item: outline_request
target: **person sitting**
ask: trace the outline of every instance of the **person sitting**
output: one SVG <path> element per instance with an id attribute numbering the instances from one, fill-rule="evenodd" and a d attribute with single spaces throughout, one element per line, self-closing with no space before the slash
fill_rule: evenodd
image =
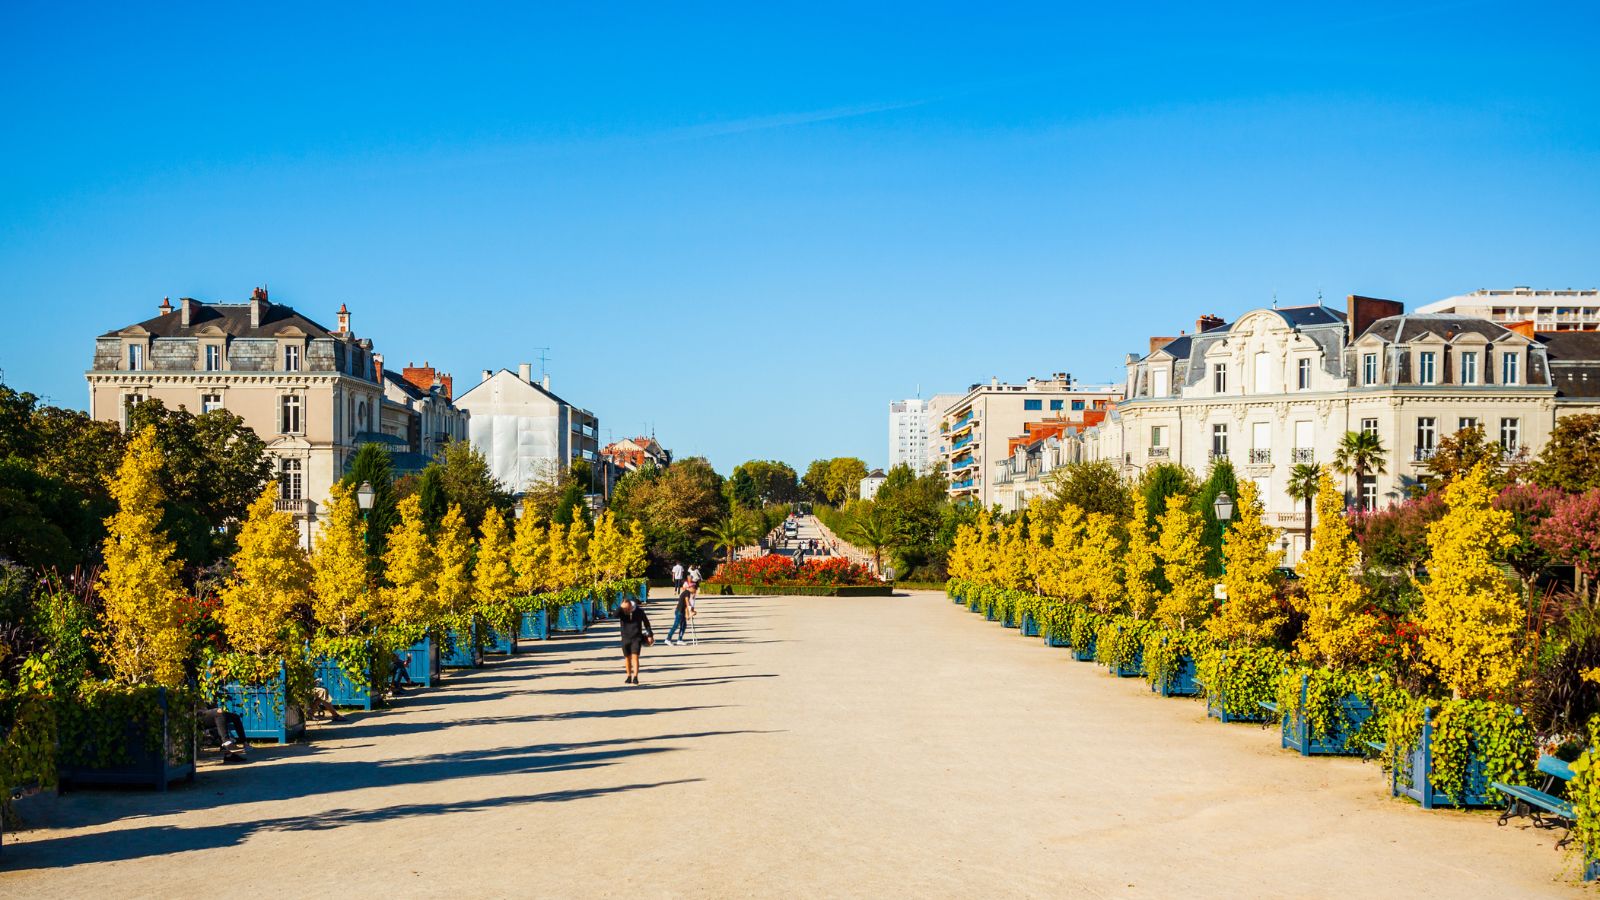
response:
<path id="1" fill-rule="evenodd" d="M 325 713 L 329 716 L 331 722 L 343 722 L 347 720 L 337 710 L 331 700 L 331 696 L 319 677 L 313 690 L 308 712 L 312 718 L 321 719 Z"/>
<path id="2" fill-rule="evenodd" d="M 208 726 L 216 737 L 223 753 L 224 762 L 241 762 L 246 760 L 247 743 L 242 719 L 238 714 L 220 707 L 212 706 L 200 712 L 201 723 Z"/>
<path id="3" fill-rule="evenodd" d="M 395 650 L 392 656 L 392 665 L 393 673 L 391 681 L 393 690 L 398 694 L 401 690 L 402 683 L 407 686 L 416 686 L 409 673 L 407 656 Z"/>

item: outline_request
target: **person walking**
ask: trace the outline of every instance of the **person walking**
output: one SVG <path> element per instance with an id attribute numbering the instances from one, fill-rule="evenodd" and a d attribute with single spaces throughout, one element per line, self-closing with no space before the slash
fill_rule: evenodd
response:
<path id="1" fill-rule="evenodd" d="M 681 646 L 687 630 L 688 621 L 694 614 L 694 602 L 698 587 L 698 583 L 693 576 L 692 568 L 690 577 L 679 591 L 677 604 L 674 613 L 674 620 L 669 632 L 667 640 L 670 645 Z"/>
<path id="2" fill-rule="evenodd" d="M 620 628 L 621 647 L 624 655 L 626 679 L 625 684 L 637 685 L 639 681 L 640 656 L 643 647 L 653 644 L 653 632 L 647 615 L 643 609 L 635 604 L 632 598 L 626 596 L 619 606 L 617 616 Z"/>
<path id="3" fill-rule="evenodd" d="M 675 595 L 681 589 L 685 575 L 685 571 L 681 562 L 675 562 L 671 571 L 672 585 Z"/>
<path id="4" fill-rule="evenodd" d="M 703 581 L 703 577 L 697 564 L 690 566 L 688 574 L 688 579 L 694 582 L 694 589 L 697 593 L 699 584 Z"/>

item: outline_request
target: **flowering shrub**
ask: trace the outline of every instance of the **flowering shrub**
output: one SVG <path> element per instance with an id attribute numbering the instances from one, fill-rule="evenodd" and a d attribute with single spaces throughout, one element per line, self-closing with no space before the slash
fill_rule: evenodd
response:
<path id="1" fill-rule="evenodd" d="M 866 585 L 876 583 L 866 568 L 840 557 L 809 560 L 797 568 L 788 556 L 769 554 L 760 557 L 741 559 L 722 564 L 707 582 L 713 584 L 838 586 L 843 585 Z"/>

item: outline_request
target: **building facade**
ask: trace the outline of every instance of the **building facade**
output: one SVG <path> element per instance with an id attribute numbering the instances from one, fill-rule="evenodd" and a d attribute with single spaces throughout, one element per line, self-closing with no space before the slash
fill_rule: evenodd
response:
<path id="1" fill-rule="evenodd" d="M 882 469 L 874 469 L 859 482 L 859 495 L 862 500 L 874 500 L 879 489 L 886 480 L 886 475 Z"/>
<path id="2" fill-rule="evenodd" d="M 671 464 L 671 454 L 654 437 L 646 436 L 621 439 L 608 445 L 600 451 L 602 456 L 621 471 L 635 471 L 646 465 L 653 465 L 658 468 L 664 468 Z"/>
<path id="3" fill-rule="evenodd" d="M 86 373 L 91 417 L 127 426 L 132 408 L 149 399 L 197 413 L 226 409 L 237 415 L 264 441 L 280 490 L 279 509 L 291 512 L 301 521 L 303 538 L 309 541 L 320 505 L 360 444 L 362 434 L 377 429 L 384 395 L 381 358 L 372 352 L 372 341 L 354 336 L 347 307 L 338 309 L 338 330 L 329 330 L 288 306 L 272 303 L 265 288 L 257 288 L 247 303 L 209 303 L 183 297 L 176 307 L 164 300 L 155 317 L 97 336 L 91 368 Z"/>
<path id="4" fill-rule="evenodd" d="M 439 373 L 426 363 L 421 367 L 409 365 L 400 372 L 383 370 L 384 396 L 380 419 L 380 434 L 364 437 L 389 446 L 393 466 L 397 475 L 416 474 L 440 455 L 449 442 L 470 439 L 469 414 L 453 403 L 453 377 L 446 373 Z"/>
<path id="5" fill-rule="evenodd" d="M 1122 390 L 1115 386 L 1079 386 L 1066 373 L 1058 373 L 1047 379 L 1030 378 L 1025 384 L 1004 384 L 993 378 L 989 384 L 976 385 L 950 405 L 942 417 L 938 444 L 942 468 L 949 480 L 948 493 L 955 502 L 976 503 L 986 508 L 998 501 L 993 471 L 994 463 L 1011 456 L 1010 438 L 1023 434 L 1026 423 L 1043 418 L 1071 424 L 1083 424 L 1086 413 L 1104 413 L 1122 397 Z"/>
<path id="6" fill-rule="evenodd" d="M 1525 322 L 1531 323 L 1535 332 L 1593 331 L 1600 328 L 1600 289 L 1570 289 L 1552 290 L 1518 286 L 1510 289 L 1481 289 L 1468 294 L 1454 296 L 1422 306 L 1416 311 L 1420 314 L 1455 314 L 1476 317 L 1507 326 Z"/>
<path id="7" fill-rule="evenodd" d="M 564 473 L 575 459 L 599 462 L 598 419 L 593 413 L 568 403 L 550 391 L 548 375 L 537 383 L 531 378 L 531 364 L 522 364 L 517 372 L 484 370 L 481 382 L 455 400 L 457 406 L 469 413 L 469 434 L 473 445 L 487 458 L 492 474 L 514 493 L 523 493 L 529 484 Z"/>
<path id="8" fill-rule="evenodd" d="M 907 465 L 919 476 L 935 471 L 939 465 L 939 429 L 943 412 L 953 403 L 961 398 L 960 394 L 944 393 L 926 399 L 918 398 L 890 402 L 888 424 L 888 468 L 892 469 L 899 465 Z"/>

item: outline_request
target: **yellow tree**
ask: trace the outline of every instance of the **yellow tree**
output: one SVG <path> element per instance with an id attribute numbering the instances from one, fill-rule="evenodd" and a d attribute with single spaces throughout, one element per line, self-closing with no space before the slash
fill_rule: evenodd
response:
<path id="1" fill-rule="evenodd" d="M 311 559 L 314 618 L 324 631 L 333 636 L 347 636 L 381 624 L 382 604 L 368 577 L 366 528 L 352 490 L 336 482 L 332 488 L 326 519 L 316 539 Z"/>
<path id="2" fill-rule="evenodd" d="M 1147 502 L 1141 492 L 1135 492 L 1133 512 L 1127 523 L 1127 543 L 1123 563 L 1123 592 L 1128 604 L 1130 615 L 1136 619 L 1146 619 L 1154 614 L 1159 596 L 1157 573 L 1159 563 L 1148 523 Z"/>
<path id="3" fill-rule="evenodd" d="M 567 531 L 566 535 L 569 564 L 575 575 L 575 584 L 591 586 L 595 579 L 595 574 L 589 554 L 589 549 L 591 542 L 591 531 L 586 520 L 579 516 L 575 516 Z"/>
<path id="4" fill-rule="evenodd" d="M 1031 515 L 1027 517 L 1026 530 L 1026 561 L 1029 586 L 1034 592 L 1042 594 L 1046 593 L 1044 585 L 1050 581 L 1050 557 L 1049 548 L 1045 541 L 1048 526 L 1040 516 Z"/>
<path id="5" fill-rule="evenodd" d="M 1221 642 L 1231 645 L 1256 646 L 1268 643 L 1288 620 L 1277 600 L 1273 585 L 1274 570 L 1282 563 L 1282 551 L 1272 548 L 1278 538 L 1278 531 L 1263 522 L 1263 507 L 1255 482 L 1242 480 L 1238 483 L 1237 512 L 1225 535 L 1223 550 L 1225 571 L 1222 577 L 1226 598 L 1220 612 L 1205 623 L 1209 632 Z"/>
<path id="6" fill-rule="evenodd" d="M 969 579 L 973 578 L 974 548 L 976 537 L 976 527 L 970 523 L 958 526 L 947 561 L 948 572 L 953 579 Z"/>
<path id="7" fill-rule="evenodd" d="M 1423 627 L 1421 654 L 1458 698 L 1504 698 L 1515 684 L 1519 674 L 1518 638 L 1523 634 L 1525 613 L 1517 588 L 1495 560 L 1519 542 L 1512 530 L 1513 513 L 1493 507 L 1496 496 L 1490 466 L 1480 463 L 1445 487 L 1446 513 L 1428 526 L 1429 581 L 1419 585 L 1422 596 L 1421 623 Z"/>
<path id="8" fill-rule="evenodd" d="M 568 527 L 552 521 L 547 532 L 545 562 L 546 580 L 544 586 L 546 591 L 560 591 L 578 586 L 581 573 L 577 562 L 571 555 L 567 538 Z"/>
<path id="9" fill-rule="evenodd" d="M 1016 589 L 1026 588 L 1028 581 L 1027 544 L 1022 517 L 1001 528 L 994 554 L 993 583 L 1005 588 Z"/>
<path id="10" fill-rule="evenodd" d="M 596 579 L 602 583 L 621 579 L 621 546 L 625 538 L 615 522 L 614 515 L 608 510 L 597 518 L 588 550 L 589 565 Z"/>
<path id="11" fill-rule="evenodd" d="M 479 543 L 477 557 L 473 572 L 474 590 L 478 604 L 488 606 L 501 603 L 510 598 L 516 589 L 516 579 L 511 560 L 511 545 L 503 513 L 499 509 L 489 508 L 482 523 L 482 537 Z"/>
<path id="12" fill-rule="evenodd" d="M 1040 564 L 1043 585 L 1049 595 L 1065 599 L 1078 599 L 1081 595 L 1080 586 L 1075 583 L 1073 577 L 1083 533 L 1083 515 L 1080 508 L 1071 504 L 1064 504 L 1056 518 L 1052 533 L 1052 541 Z"/>
<path id="13" fill-rule="evenodd" d="M 620 563 L 623 578 L 640 578 L 645 574 L 648 563 L 647 542 L 645 533 L 638 521 L 630 522 L 627 538 L 622 543 Z"/>
<path id="14" fill-rule="evenodd" d="M 992 521 L 987 511 L 980 511 L 975 527 L 975 540 L 973 546 L 971 579 L 984 584 L 993 583 L 995 572 L 995 550 L 997 539 Z"/>
<path id="15" fill-rule="evenodd" d="M 309 601 L 311 570 L 299 542 L 299 531 L 290 513 L 276 511 L 277 486 L 273 482 L 251 504 L 238 536 L 238 548 L 233 557 L 233 570 L 220 592 L 220 617 L 229 645 L 236 651 L 264 660 L 280 658 L 301 639 L 294 617 L 295 608 Z"/>
<path id="16" fill-rule="evenodd" d="M 1097 612 L 1110 613 L 1122 608 L 1124 599 L 1121 571 L 1124 552 L 1121 541 L 1116 532 L 1116 521 L 1110 514 L 1095 512 L 1087 515 L 1078 554 L 1078 564 L 1074 567 L 1082 593 L 1086 596 L 1091 607 Z"/>
<path id="17" fill-rule="evenodd" d="M 389 531 L 384 559 L 389 585 L 381 593 L 388 615 L 395 624 L 413 627 L 429 627 L 438 614 L 436 584 L 438 569 L 438 558 L 423 518 L 419 496 L 413 493 L 396 504 L 401 520 Z"/>
<path id="18" fill-rule="evenodd" d="M 129 442 L 115 477 L 108 484 L 118 510 L 105 521 L 108 533 L 103 545 L 104 565 L 96 585 L 104 605 L 103 628 L 98 641 L 100 654 L 118 680 L 132 684 L 153 682 L 175 688 L 184 684 L 188 637 L 183 625 L 185 602 L 174 545 L 161 528 L 163 491 L 158 477 L 164 462 L 153 427 L 146 427 Z"/>
<path id="19" fill-rule="evenodd" d="M 1180 493 L 1166 498 L 1166 509 L 1159 518 L 1160 534 L 1157 552 L 1162 562 L 1162 572 L 1169 588 L 1157 604 L 1156 617 L 1165 627 L 1181 629 L 1198 625 L 1209 616 L 1214 605 L 1213 580 L 1205 571 L 1205 552 L 1201 543 L 1202 519 L 1189 508 L 1191 498 Z"/>
<path id="20" fill-rule="evenodd" d="M 545 530 L 532 514 L 526 514 L 516 521 L 511 552 L 512 565 L 516 574 L 516 587 L 519 594 L 527 596 L 546 590 L 548 554 L 549 549 Z"/>
<path id="21" fill-rule="evenodd" d="M 1303 658 L 1335 668 L 1356 667 L 1370 660 L 1375 650 L 1374 636 L 1379 622 L 1367 609 L 1367 600 L 1362 586 L 1355 576 L 1360 554 L 1345 516 L 1343 499 L 1327 472 L 1323 471 L 1320 477 L 1315 502 L 1315 520 L 1311 549 L 1303 554 L 1296 567 L 1303 591 L 1297 598 L 1296 607 L 1307 618 L 1296 648 Z"/>
<path id="22" fill-rule="evenodd" d="M 472 544 L 470 530 L 459 505 L 451 503 L 438 525 L 435 543 L 438 565 L 435 585 L 437 609 L 446 614 L 460 614 L 470 610 L 474 597 L 474 586 L 472 576 Z"/>

